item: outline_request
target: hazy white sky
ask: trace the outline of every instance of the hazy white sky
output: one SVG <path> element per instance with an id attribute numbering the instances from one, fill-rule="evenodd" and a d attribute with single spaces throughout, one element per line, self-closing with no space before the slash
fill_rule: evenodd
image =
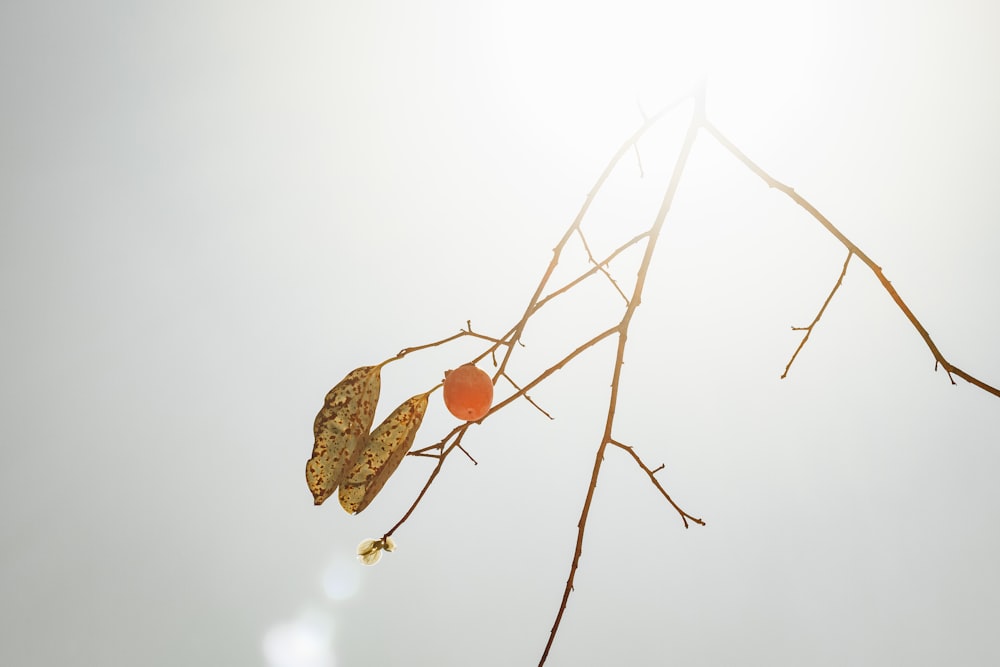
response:
<path id="1" fill-rule="evenodd" d="M 993 384 L 1000 383 L 1000 224 L 1000 41 L 1000 10 L 991 2 L 670 3 L 264 2 L 36 2 L 0 4 L 0 583 L 0 665 L 260 665 L 270 667 L 536 664 L 559 602 L 607 402 L 614 346 L 598 345 L 532 393 L 556 420 L 517 403 L 471 431 L 464 443 L 480 465 L 452 457 L 415 515 L 394 535 L 400 548 L 369 569 L 353 559 L 358 541 L 383 534 L 408 507 L 433 464 L 408 458 L 370 509 L 353 518 L 333 504 L 314 507 L 302 473 L 323 394 L 349 371 L 452 333 L 470 319 L 479 331 L 500 335 L 518 319 L 560 237 L 612 153 L 642 118 L 707 74 L 709 118 L 759 164 L 803 194 L 880 264 L 951 362 Z M 708 665 L 989 664 L 1000 662 L 999 400 L 939 372 L 919 336 L 858 261 L 787 379 L 778 378 L 807 324 L 835 282 L 846 253 L 810 217 L 747 172 L 704 133 L 698 138 L 630 333 L 616 437 L 636 447 L 678 502 L 709 525 L 686 530 L 629 458 L 610 451 L 597 493 L 574 595 L 548 665 Z M 626 158 L 584 225 L 595 253 L 615 246 L 652 220 L 688 116 L 685 106 L 640 145 L 645 176 Z M 528 329 L 511 371 L 523 382 L 620 317 L 621 299 L 597 281 L 544 312 Z M 465 340 L 385 367 L 379 417 L 484 349 Z M 435 393 L 417 445 L 432 444 L 455 424 Z M 634 279 L 633 255 L 611 266 L 624 285 Z M 585 269 L 578 246 L 570 246 L 563 276 Z"/>

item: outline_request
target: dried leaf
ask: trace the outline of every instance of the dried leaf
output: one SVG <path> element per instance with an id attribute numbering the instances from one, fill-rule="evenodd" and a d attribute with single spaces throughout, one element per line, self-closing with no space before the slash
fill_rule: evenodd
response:
<path id="1" fill-rule="evenodd" d="M 314 444 L 312 455 L 306 466 L 306 479 L 316 505 L 322 504 L 340 485 L 346 473 L 352 469 L 357 455 L 364 447 L 373 421 L 380 390 L 380 366 L 366 366 L 352 371 L 327 394 L 323 407 L 314 421 Z"/>
<path id="2" fill-rule="evenodd" d="M 381 490 L 412 446 L 428 404 L 428 394 L 424 393 L 410 398 L 385 419 L 371 434 L 366 445 L 361 451 L 352 470 L 340 484 L 339 501 L 347 512 L 355 514 L 364 510 Z"/>

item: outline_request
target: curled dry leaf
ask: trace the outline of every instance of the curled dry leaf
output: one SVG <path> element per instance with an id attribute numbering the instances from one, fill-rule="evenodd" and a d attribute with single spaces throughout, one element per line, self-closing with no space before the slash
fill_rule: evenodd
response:
<path id="1" fill-rule="evenodd" d="M 412 445 L 428 404 L 428 392 L 412 397 L 403 403 L 372 432 L 365 447 L 360 451 L 353 467 L 340 484 L 339 501 L 347 512 L 355 514 L 364 510 L 372 501 L 398 466 Z"/>
<path id="2" fill-rule="evenodd" d="M 364 448 L 373 421 L 380 390 L 380 366 L 366 366 L 352 371 L 326 395 L 324 405 L 314 421 L 314 444 L 312 455 L 306 466 L 306 479 L 316 505 L 320 505 L 336 490 L 353 466 L 357 455 Z"/>

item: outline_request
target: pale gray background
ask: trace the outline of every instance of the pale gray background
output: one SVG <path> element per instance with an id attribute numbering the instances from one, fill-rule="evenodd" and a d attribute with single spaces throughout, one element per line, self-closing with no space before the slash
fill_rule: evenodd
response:
<path id="1" fill-rule="evenodd" d="M 432 463 L 409 458 L 372 507 L 357 518 L 312 502 L 302 474 L 324 392 L 352 369 L 455 332 L 468 318 L 484 333 L 502 333 L 517 319 L 559 237 L 607 160 L 641 118 L 709 73 L 709 115 L 751 156 L 811 200 L 880 263 L 951 361 L 991 383 L 1000 383 L 1000 187 L 1000 12 L 993 2 L 672 3 L 270 2 L 37 2 L 0 4 L 0 665 L 535 665 L 558 605 L 607 400 L 613 345 L 595 348 L 533 393 L 555 422 L 519 403 L 471 431 L 465 443 L 480 465 L 455 456 L 398 538 L 399 550 L 369 569 L 352 559 L 358 541 L 384 533 L 410 503 Z M 778 379 L 788 357 L 837 276 L 845 254 L 811 219 L 700 136 L 663 239 L 630 338 L 617 437 L 637 447 L 679 502 L 709 525 L 686 530 L 627 457 L 610 451 L 595 503 L 576 589 L 549 665 L 714 665 L 995 664 L 1000 661 L 999 400 L 964 383 L 951 387 L 912 328 L 858 262 L 787 380 Z M 594 209 L 590 240 L 609 248 L 652 216 L 685 119 L 683 110 L 642 146 L 645 179 L 630 156 Z M 511 371 L 522 382 L 619 316 L 620 304 L 605 284 L 597 283 L 530 326 Z M 483 349 L 464 342 L 385 367 L 380 415 Z M 436 395 L 417 444 L 432 443 L 454 425 Z M 615 275 L 630 284 L 635 264 L 622 260 Z M 573 245 L 566 274 L 583 266 Z"/>

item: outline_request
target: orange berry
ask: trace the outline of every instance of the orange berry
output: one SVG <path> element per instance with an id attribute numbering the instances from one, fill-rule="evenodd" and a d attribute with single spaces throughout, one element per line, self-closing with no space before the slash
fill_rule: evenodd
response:
<path id="1" fill-rule="evenodd" d="M 443 394 L 445 405 L 454 416 L 464 421 L 477 421 L 486 415 L 492 405 L 493 393 L 493 385 L 489 375 L 472 364 L 466 364 L 454 370 L 446 371 L 443 387 Z"/>

